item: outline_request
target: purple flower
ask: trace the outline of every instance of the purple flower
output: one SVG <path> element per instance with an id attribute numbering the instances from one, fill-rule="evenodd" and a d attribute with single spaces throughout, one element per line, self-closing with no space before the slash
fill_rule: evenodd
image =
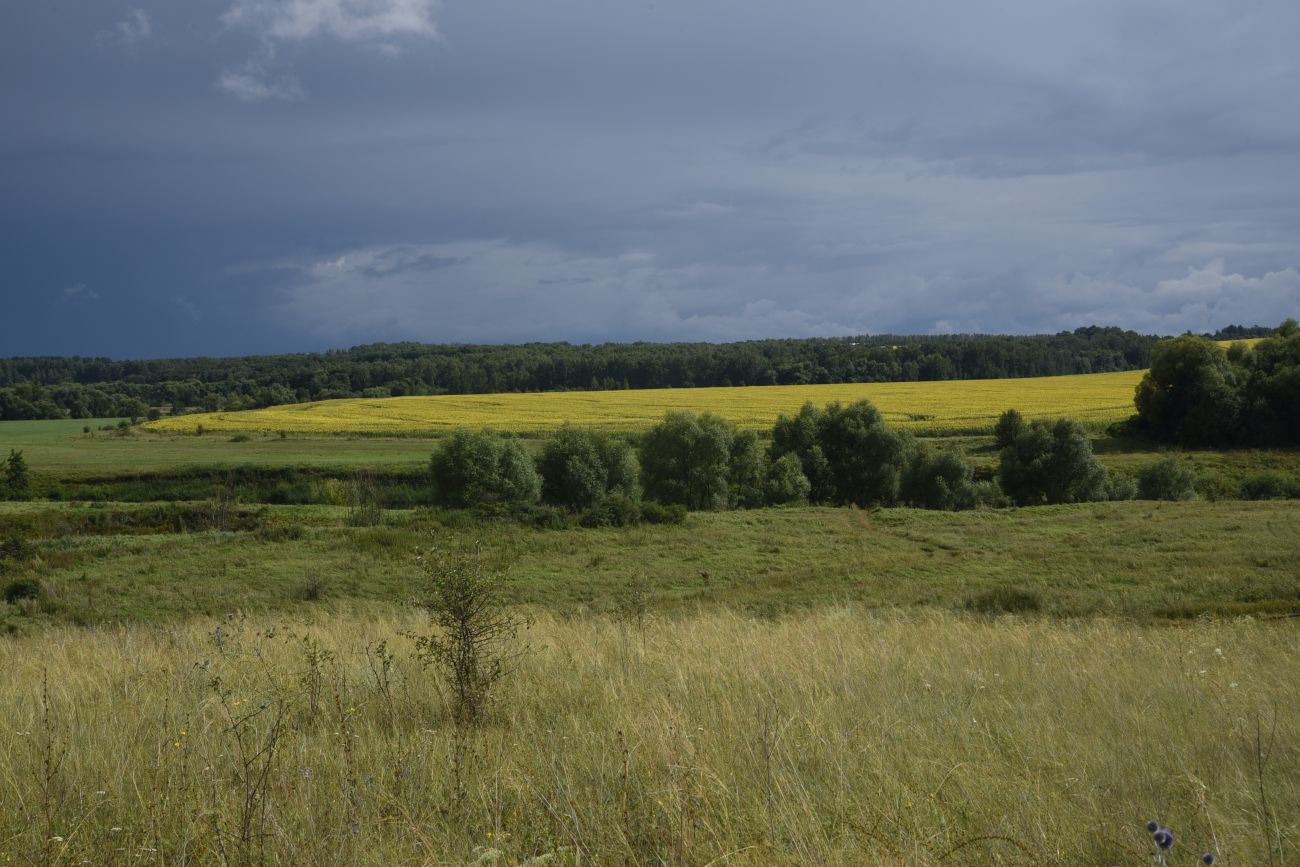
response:
<path id="1" fill-rule="evenodd" d="M 1173 847 L 1174 843 L 1174 836 L 1171 830 L 1160 828 L 1153 834 L 1153 839 L 1157 846 L 1162 850 L 1167 850 Z"/>
<path id="2" fill-rule="evenodd" d="M 1215 856 L 1211 853 L 1207 852 L 1201 856 L 1201 860 L 1204 864 L 1209 865 L 1213 865 L 1215 862 Z"/>
<path id="3" fill-rule="evenodd" d="M 1155 820 L 1146 823 L 1146 829 L 1148 832 L 1153 834 L 1161 828 Z"/>

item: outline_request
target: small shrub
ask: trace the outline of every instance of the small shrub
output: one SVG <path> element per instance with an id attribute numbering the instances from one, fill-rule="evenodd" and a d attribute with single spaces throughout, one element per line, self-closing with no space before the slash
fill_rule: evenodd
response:
<path id="1" fill-rule="evenodd" d="M 34 559 L 36 555 L 36 549 L 33 544 L 19 537 L 12 537 L 0 543 L 0 560 L 23 561 Z"/>
<path id="2" fill-rule="evenodd" d="M 642 519 L 645 523 L 654 524 L 682 524 L 686 519 L 688 512 L 685 506 L 677 503 L 665 505 L 648 499 L 641 504 Z"/>
<path id="3" fill-rule="evenodd" d="M 1133 477 L 1127 474 L 1118 472 L 1111 475 L 1108 479 L 1106 486 L 1107 499 L 1111 501 L 1117 501 L 1132 500 L 1138 496 L 1138 483 Z"/>
<path id="4" fill-rule="evenodd" d="M 328 581 L 321 575 L 314 573 L 308 573 L 298 591 L 298 598 L 306 602 L 318 601 L 326 595 L 328 588 Z"/>
<path id="5" fill-rule="evenodd" d="M 1029 613 L 1040 611 L 1043 606 L 1040 594 L 1036 591 L 1021 588 L 999 587 L 989 590 L 967 600 L 965 607 L 969 610 L 984 614 Z"/>
<path id="6" fill-rule="evenodd" d="M 236 443 L 243 443 L 250 442 L 251 438 L 248 434 L 240 433 L 230 437 L 229 442 Z"/>
<path id="7" fill-rule="evenodd" d="M 1242 481 L 1240 491 L 1242 499 L 1251 500 L 1284 499 L 1300 497 L 1300 482 L 1278 471 L 1266 471 L 1251 475 Z"/>
<path id="8" fill-rule="evenodd" d="M 261 541 L 268 542 L 275 542 L 296 541 L 302 539 L 304 535 L 304 528 L 298 524 L 286 524 L 259 527 L 255 532 L 255 537 Z"/>
<path id="9" fill-rule="evenodd" d="M 419 601 L 433 628 L 429 634 L 409 636 L 415 641 L 417 658 L 427 667 L 435 668 L 451 691 L 453 718 L 460 723 L 479 723 L 484 718 L 495 687 L 523 651 L 516 646 L 517 635 L 527 622 L 507 607 L 503 599 L 503 573 L 485 563 L 481 546 L 439 548 L 417 552 L 416 560 L 424 576 L 423 596 Z"/>
<path id="10" fill-rule="evenodd" d="M 977 508 L 1006 508 L 1012 506 L 1012 501 L 994 480 L 982 480 L 974 482 L 972 488 Z"/>
<path id="11" fill-rule="evenodd" d="M 584 512 L 580 524 L 585 527 L 607 527 L 612 526 L 621 527 L 634 525 L 640 522 L 642 517 L 642 510 L 639 504 L 629 498 L 615 494 L 607 497 L 598 505 Z"/>
<path id="12" fill-rule="evenodd" d="M 4 600 L 11 605 L 17 605 L 20 600 L 37 600 L 41 595 L 41 585 L 35 578 L 19 578 L 9 583 L 5 588 L 3 595 Z"/>
<path id="13" fill-rule="evenodd" d="M 1196 495 L 1196 471 L 1185 461 L 1180 461 L 1170 455 L 1142 468 L 1139 472 L 1137 482 L 1138 498 L 1149 500 L 1187 500 L 1194 499 Z"/>

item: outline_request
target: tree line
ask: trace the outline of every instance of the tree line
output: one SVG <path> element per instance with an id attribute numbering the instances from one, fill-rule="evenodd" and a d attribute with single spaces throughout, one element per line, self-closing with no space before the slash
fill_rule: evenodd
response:
<path id="1" fill-rule="evenodd" d="M 586 515 L 592 524 L 624 524 L 641 519 L 664 520 L 664 509 L 714 510 L 800 504 L 901 506 L 954 511 L 984 506 L 1052 504 L 1130 498 L 1139 493 L 1133 479 L 1111 477 L 1094 455 L 1086 431 L 1071 419 L 1025 421 L 1015 409 L 1004 413 L 998 424 L 999 469 L 995 478 L 977 480 L 974 466 L 959 449 L 935 447 L 887 425 L 877 407 L 865 400 L 850 404 L 804 405 L 795 416 L 780 415 L 766 444 L 757 434 L 710 413 L 670 412 L 635 443 L 590 429 L 566 425 L 533 458 L 521 440 L 489 430 L 454 432 L 432 457 L 430 467 L 436 498 L 453 507 L 513 507 L 543 504 Z"/>
<path id="2" fill-rule="evenodd" d="M 1157 337 L 1114 328 L 1089 327 L 1052 335 L 870 336 L 751 341 L 730 343 L 649 343 L 481 345 L 373 344 L 340 351 L 263 356 L 116 361 L 104 358 L 50 357 L 0 359 L 0 420 L 54 418 L 146 417 L 150 410 L 174 412 L 236 410 L 325 399 L 473 393 L 1009 378 L 1131 370 L 1147 368 Z"/>

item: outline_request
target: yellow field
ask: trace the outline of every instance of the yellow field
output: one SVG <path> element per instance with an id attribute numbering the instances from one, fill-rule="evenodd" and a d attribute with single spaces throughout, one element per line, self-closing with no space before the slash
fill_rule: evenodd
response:
<path id="1" fill-rule="evenodd" d="M 1124 419 L 1133 413 L 1133 395 L 1143 371 L 1126 372 L 1037 378 L 927 382 L 531 393 L 335 400 L 273 407 L 262 410 L 189 415 L 149 423 L 152 430 L 194 433 L 200 424 L 206 431 L 249 432 L 396 434 L 435 434 L 459 428 L 491 428 L 518 433 L 541 433 L 567 422 L 614 431 L 635 431 L 656 423 L 670 410 L 712 411 L 748 429 L 770 429 L 779 413 L 794 414 L 806 400 L 819 405 L 870 399 L 893 425 L 931 434 L 989 431 L 1000 412 L 1015 407 L 1030 418 L 1068 416 L 1089 424 L 1102 425 Z"/>

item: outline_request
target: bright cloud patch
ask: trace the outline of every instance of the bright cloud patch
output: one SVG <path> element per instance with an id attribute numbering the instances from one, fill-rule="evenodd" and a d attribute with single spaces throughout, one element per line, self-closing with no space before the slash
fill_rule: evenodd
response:
<path id="1" fill-rule="evenodd" d="M 260 42 L 260 50 L 239 67 L 225 69 L 216 84 L 218 89 L 242 101 L 295 100 L 304 97 L 304 91 L 295 76 L 283 71 L 277 48 L 280 43 L 327 39 L 339 42 L 370 44 L 384 54 L 395 55 L 401 50 L 390 40 L 401 38 L 437 38 L 435 18 L 436 0 L 235 0 L 221 18 L 227 27 L 253 34 Z"/>

